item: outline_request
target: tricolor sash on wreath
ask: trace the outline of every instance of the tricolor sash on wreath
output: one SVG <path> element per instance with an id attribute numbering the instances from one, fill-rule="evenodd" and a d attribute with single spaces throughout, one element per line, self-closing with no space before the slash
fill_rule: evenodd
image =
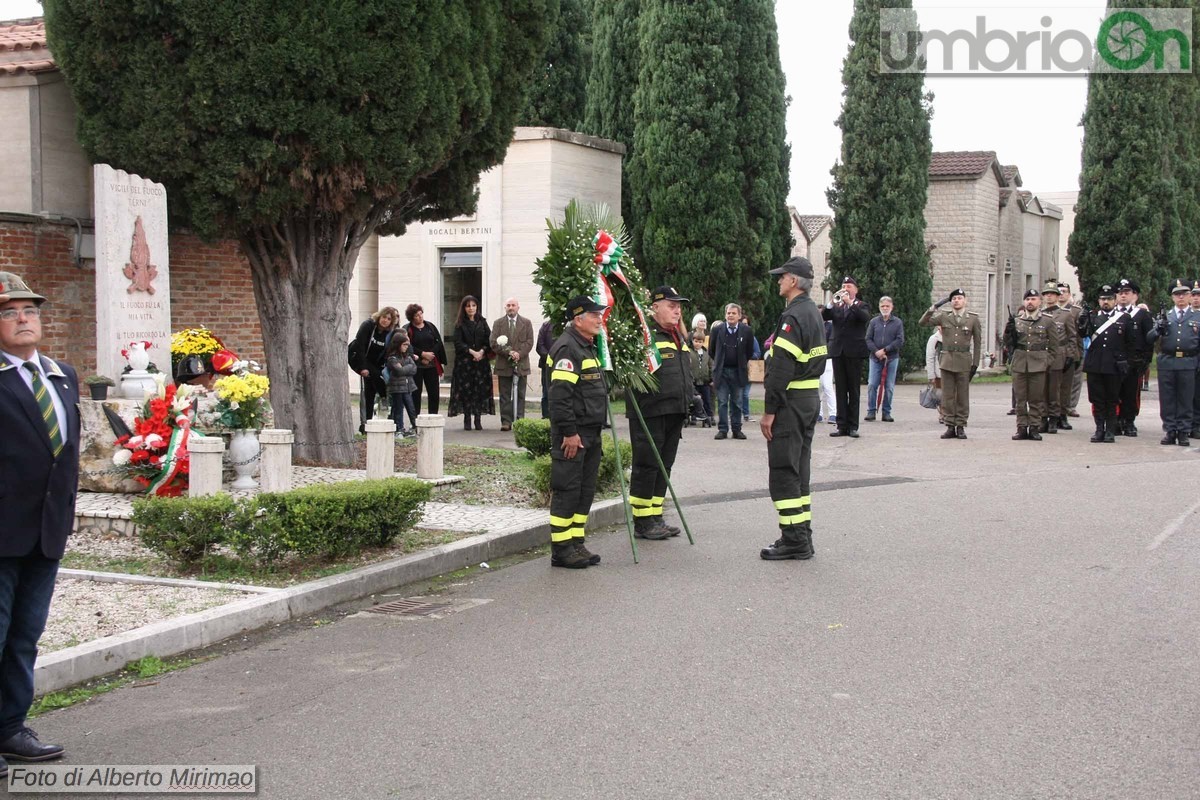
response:
<path id="1" fill-rule="evenodd" d="M 593 243 L 596 254 L 594 260 L 597 266 L 596 281 L 592 298 L 595 302 L 606 306 L 602 328 L 602 336 L 597 339 L 597 350 L 602 368 L 611 371 L 612 365 L 608 345 L 608 320 L 614 306 L 615 299 L 608 281 L 609 276 L 614 277 L 626 286 L 638 317 L 642 333 L 645 364 L 652 374 L 662 366 L 662 360 L 646 321 L 646 316 L 626 277 L 618 265 L 624 253 L 622 246 L 607 231 L 598 230 Z"/>

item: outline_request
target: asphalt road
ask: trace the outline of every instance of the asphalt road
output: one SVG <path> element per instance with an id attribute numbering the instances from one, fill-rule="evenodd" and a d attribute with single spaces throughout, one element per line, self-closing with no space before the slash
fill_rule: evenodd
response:
<path id="1" fill-rule="evenodd" d="M 916 406 L 916 387 L 899 388 L 895 423 L 864 423 L 860 440 L 832 439 L 819 429 L 814 462 L 814 560 L 764 563 L 756 553 L 776 537 L 773 509 L 765 494 L 765 443 L 754 429 L 747 441 L 712 441 L 712 430 L 688 430 L 676 468 L 677 485 L 697 541 L 640 542 L 641 564 L 633 564 L 623 528 L 588 538 L 605 563 L 583 571 L 551 570 L 547 556 L 465 579 L 446 590 L 440 601 L 487 600 L 439 619 L 402 619 L 369 614 L 326 615 L 333 624 L 289 628 L 221 658 L 49 715 L 35 724 L 43 739 L 64 743 L 72 764 L 257 764 L 261 798 L 1200 798 L 1200 448 L 1159 447 L 1154 394 L 1146 395 L 1141 438 L 1092 446 L 1086 424 L 1038 442 L 1012 442 L 1007 385 L 976 385 L 968 442 L 941 441 L 934 414 Z"/>

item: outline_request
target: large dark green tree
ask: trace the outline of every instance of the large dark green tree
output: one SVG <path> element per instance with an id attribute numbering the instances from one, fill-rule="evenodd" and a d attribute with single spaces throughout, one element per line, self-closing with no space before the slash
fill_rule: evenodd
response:
<path id="1" fill-rule="evenodd" d="M 526 106 L 519 120 L 520 125 L 545 126 L 578 130 L 582 127 L 585 114 L 588 74 L 590 70 L 590 32 L 591 28 L 590 5 L 581 0 L 560 0 L 560 11 L 553 22 L 545 56 L 533 77 Z"/>
<path id="2" fill-rule="evenodd" d="M 927 336 L 916 323 L 930 303 L 932 284 L 924 238 L 929 166 L 932 152 L 930 126 L 932 95 L 925 92 L 922 73 L 885 74 L 880 71 L 880 7 L 911 9 L 911 3 L 900 0 L 856 0 L 850 28 L 851 45 L 843 66 L 843 109 L 836 123 L 842 130 L 841 157 L 832 170 L 833 186 L 826 194 L 836 220 L 831 234 L 831 283 L 848 273 L 858 280 L 861 294 L 871 302 L 886 294 L 895 300 L 895 313 L 905 321 L 906 343 L 902 357 L 903 368 L 910 369 L 924 361 L 924 344 Z"/>
<path id="3" fill-rule="evenodd" d="M 787 203 L 789 188 L 790 148 L 787 143 L 786 114 L 788 102 L 785 79 L 780 61 L 778 37 L 773 0 L 734 0 L 733 17 L 739 24 L 736 85 L 738 100 L 735 137 L 741 164 L 741 185 L 750 236 L 741 248 L 742 298 L 760 332 L 772 327 L 783 304 L 775 284 L 767 274 L 767 270 L 788 260 L 793 242 Z"/>
<path id="4" fill-rule="evenodd" d="M 294 428 L 302 456 L 348 461 L 351 422 L 344 363 L 349 324 L 348 285 L 359 250 L 373 232 L 399 233 L 412 221 L 442 219 L 474 210 L 478 173 L 503 160 L 534 66 L 546 49 L 547 21 L 553 18 L 557 0 L 452 0 L 417 4 L 404 0 L 232 0 L 101 3 L 90 0 L 44 0 L 49 44 L 67 79 L 78 110 L 78 138 L 91 159 L 165 183 L 173 216 L 206 237 L 236 237 L 250 264 L 272 384 L 271 397 L 280 426 Z"/>
<path id="5" fill-rule="evenodd" d="M 1200 280 L 1200 66 L 1196 63 L 1200 54 L 1200 0 L 1191 0 L 1193 27 L 1191 34 L 1192 53 L 1191 60 L 1192 72 L 1173 75 L 1168 78 L 1173 83 L 1171 100 L 1175 146 L 1173 177 L 1178 186 L 1176 215 L 1179 227 L 1178 246 L 1178 262 L 1180 271 L 1194 280 Z"/>
<path id="6" fill-rule="evenodd" d="M 619 142 L 626 147 L 621 189 L 621 214 L 626 223 L 630 238 L 631 253 L 636 261 L 641 257 L 640 241 L 632 227 L 633 218 L 629 180 L 629 167 L 634 141 L 634 92 L 637 86 L 639 69 L 638 22 L 641 0 L 601 0 L 594 4 L 591 28 L 591 46 L 592 58 L 588 81 L 584 127 L 584 132 Z"/>
<path id="7" fill-rule="evenodd" d="M 742 186 L 742 166 L 737 133 L 737 58 L 740 30 L 731 13 L 731 3 L 714 0 L 680 3 L 669 0 L 643 0 L 640 16 L 640 71 L 634 98 L 635 123 L 634 146 L 629 168 L 632 221 L 630 227 L 641 248 L 641 265 L 650 285 L 667 280 L 679 291 L 708 307 L 741 299 L 746 242 L 751 238 Z"/>
<path id="8" fill-rule="evenodd" d="M 1093 72 L 1089 77 L 1087 106 L 1083 118 L 1084 136 L 1079 200 L 1068 250 L 1069 259 L 1079 272 L 1081 287 L 1090 300 L 1099 286 L 1127 276 L 1141 283 L 1143 299 L 1150 303 L 1164 302 L 1171 278 L 1196 270 L 1199 214 L 1197 206 L 1197 104 L 1196 74 L 1177 75 Z M 1109 7 L 1173 7 L 1173 0 L 1110 2 Z"/>

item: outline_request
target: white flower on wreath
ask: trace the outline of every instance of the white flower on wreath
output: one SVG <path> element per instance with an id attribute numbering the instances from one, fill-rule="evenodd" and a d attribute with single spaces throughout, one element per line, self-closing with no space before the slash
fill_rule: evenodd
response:
<path id="1" fill-rule="evenodd" d="M 128 464 L 132 457 L 132 452 L 126 448 L 121 448 L 114 453 L 113 458 L 113 463 L 118 466 L 124 466 Z"/>
<path id="2" fill-rule="evenodd" d="M 158 434 L 150 433 L 144 438 L 144 446 L 148 448 L 156 446 L 164 441 L 162 437 Z"/>

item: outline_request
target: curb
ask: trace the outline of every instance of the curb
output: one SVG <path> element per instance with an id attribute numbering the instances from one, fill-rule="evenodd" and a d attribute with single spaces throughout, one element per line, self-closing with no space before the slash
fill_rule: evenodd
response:
<path id="1" fill-rule="evenodd" d="M 34 668 L 35 694 L 40 695 L 118 671 L 127 664 L 147 656 L 167 657 L 213 645 L 227 638 L 306 615 L 391 588 L 435 577 L 464 567 L 549 543 L 548 511 L 546 521 L 531 525 L 507 528 L 467 538 L 435 548 L 289 588 L 275 589 L 265 594 L 89 642 L 39 657 Z M 587 525 L 593 529 L 624 523 L 624 500 L 617 498 L 594 504 Z"/>

